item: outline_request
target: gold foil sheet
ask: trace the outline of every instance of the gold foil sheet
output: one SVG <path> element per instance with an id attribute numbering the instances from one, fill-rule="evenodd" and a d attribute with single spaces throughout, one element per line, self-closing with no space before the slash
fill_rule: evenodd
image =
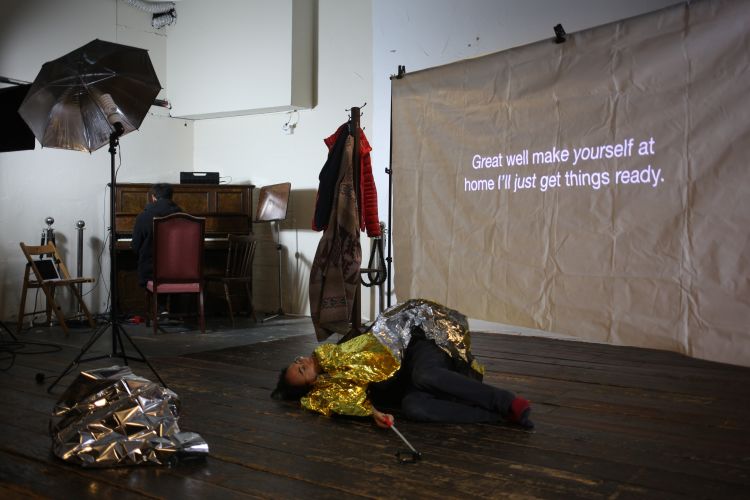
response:
<path id="1" fill-rule="evenodd" d="M 129 367 L 112 366 L 105 368 L 81 372 L 55 405 L 50 423 L 50 431 L 55 455 L 66 461 L 89 467 L 102 467 L 147 464 L 171 464 L 180 459 L 196 458 L 208 455 L 208 445 L 197 433 L 180 431 L 178 424 L 179 398 L 173 391 L 133 374 Z"/>
<path id="2" fill-rule="evenodd" d="M 356 416 L 366 416 L 372 414 L 372 406 L 367 397 L 367 384 L 388 379 L 398 370 L 400 364 L 387 347 L 382 344 L 372 335 L 368 333 L 338 345 L 324 344 L 315 349 L 314 354 L 325 373 L 318 376 L 313 388 L 301 401 L 302 407 L 327 415 L 334 413 Z"/>

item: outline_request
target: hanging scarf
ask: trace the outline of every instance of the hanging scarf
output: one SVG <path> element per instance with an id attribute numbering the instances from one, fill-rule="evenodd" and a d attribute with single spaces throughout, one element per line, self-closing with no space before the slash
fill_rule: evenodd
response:
<path id="1" fill-rule="evenodd" d="M 338 175 L 337 186 L 329 221 L 317 248 L 310 275 L 309 294 L 312 319 L 318 341 L 326 340 L 332 333 L 347 334 L 351 328 L 351 315 L 356 293 L 360 283 L 361 249 L 359 238 L 359 214 L 353 180 L 353 166 L 352 161 L 353 139 L 350 135 L 346 140 Z"/>

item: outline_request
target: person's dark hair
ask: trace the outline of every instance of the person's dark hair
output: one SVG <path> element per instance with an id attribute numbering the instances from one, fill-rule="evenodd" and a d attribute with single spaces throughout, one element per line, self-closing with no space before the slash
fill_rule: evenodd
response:
<path id="1" fill-rule="evenodd" d="M 162 199 L 167 199 L 171 200 L 173 195 L 173 189 L 171 185 L 167 183 L 160 183 L 154 184 L 151 188 L 151 192 L 157 200 Z"/>
<path id="2" fill-rule="evenodd" d="M 280 372 L 275 389 L 271 393 L 271 398 L 278 400 L 298 400 L 307 394 L 311 388 L 309 385 L 297 386 L 289 384 L 286 378 L 286 371 L 289 367 L 283 367 Z"/>

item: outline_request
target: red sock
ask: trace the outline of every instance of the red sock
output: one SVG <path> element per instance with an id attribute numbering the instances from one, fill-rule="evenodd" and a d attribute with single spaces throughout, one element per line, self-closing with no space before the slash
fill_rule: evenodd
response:
<path id="1" fill-rule="evenodd" d="M 519 423 L 521 416 L 526 409 L 530 408 L 530 402 L 522 397 L 517 397 L 512 401 L 509 416 L 509 420 L 514 423 Z"/>

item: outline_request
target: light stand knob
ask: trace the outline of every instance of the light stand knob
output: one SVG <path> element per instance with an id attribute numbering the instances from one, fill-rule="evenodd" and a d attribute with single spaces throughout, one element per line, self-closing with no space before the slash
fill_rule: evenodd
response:
<path id="1" fill-rule="evenodd" d="M 55 221 L 54 217 L 49 216 L 44 219 L 47 227 L 42 229 L 41 241 L 41 245 L 45 245 L 49 243 L 55 244 L 55 231 L 52 225 Z"/>

